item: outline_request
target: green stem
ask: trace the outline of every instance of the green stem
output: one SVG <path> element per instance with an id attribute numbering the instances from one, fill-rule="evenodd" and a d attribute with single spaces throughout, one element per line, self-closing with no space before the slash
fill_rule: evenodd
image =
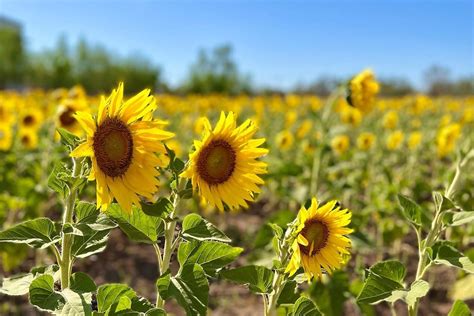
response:
<path id="1" fill-rule="evenodd" d="M 72 270 L 72 260 L 71 251 L 73 240 L 73 234 L 64 234 L 62 241 L 62 249 L 61 260 L 57 263 L 60 265 L 61 277 L 61 288 L 64 289 L 69 287 L 69 283 Z M 71 187 L 68 195 L 66 198 L 64 211 L 63 218 L 63 226 L 68 223 L 73 223 L 73 218 L 75 202 L 77 195 L 77 187 Z M 73 158 L 73 166 L 72 177 L 76 178 L 80 175 L 82 164 Z"/>

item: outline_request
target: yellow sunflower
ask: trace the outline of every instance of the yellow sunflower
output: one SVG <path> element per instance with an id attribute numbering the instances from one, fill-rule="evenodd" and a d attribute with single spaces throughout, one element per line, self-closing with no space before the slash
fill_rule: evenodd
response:
<path id="1" fill-rule="evenodd" d="M 63 128 L 76 135 L 82 136 L 83 130 L 78 122 L 74 116 L 77 111 L 87 111 L 88 108 L 86 99 L 65 99 L 59 106 L 57 110 L 56 115 L 55 122 L 56 120 L 56 126 Z"/>
<path id="2" fill-rule="evenodd" d="M 35 108 L 31 106 L 31 107 L 28 108 L 22 111 L 19 116 L 19 125 L 21 129 L 29 129 L 34 130 L 39 129 L 39 128 L 43 122 L 43 114 L 40 110 Z"/>
<path id="3" fill-rule="evenodd" d="M 5 151 L 9 150 L 12 144 L 12 128 L 10 125 L 6 124 L 4 125 L 0 125 L 0 151 Z"/>
<path id="4" fill-rule="evenodd" d="M 78 146 L 70 155 L 74 157 L 90 157 L 92 161 L 92 168 L 90 173 L 89 180 L 96 180 L 96 187 L 97 205 L 101 210 L 105 210 L 114 198 L 126 212 L 131 210 L 132 205 L 140 206 L 139 201 L 139 195 L 152 200 L 159 183 L 157 178 L 158 174 L 157 166 L 165 166 L 163 160 L 154 153 L 165 153 L 166 151 L 162 141 L 169 139 L 175 135 L 161 129 L 163 122 L 153 120 L 152 115 L 156 108 L 156 102 L 149 89 L 144 90 L 123 103 L 123 84 L 121 83 L 117 90 L 113 91 L 107 100 L 102 97 L 99 106 L 97 117 L 85 112 L 77 112 L 74 116 L 85 131 L 87 136 L 86 141 Z"/>
<path id="5" fill-rule="evenodd" d="M 286 151 L 292 148 L 294 141 L 294 137 L 292 133 L 290 131 L 285 129 L 277 134 L 275 138 L 275 141 L 278 147 L 281 151 Z"/>
<path id="6" fill-rule="evenodd" d="M 37 130 L 28 128 L 21 128 L 18 133 L 18 136 L 22 147 L 26 149 L 31 150 L 36 149 L 38 146 L 38 137 Z"/>
<path id="7" fill-rule="evenodd" d="M 258 147 L 265 142 L 265 138 L 251 139 L 258 129 L 249 119 L 237 127 L 236 119 L 232 111 L 226 115 L 221 111 L 220 119 L 212 131 L 210 123 L 205 123 L 206 129 L 202 140 L 194 142 L 195 151 L 189 155 L 189 162 L 181 177 L 192 179 L 193 186 L 208 203 L 223 211 L 226 204 L 230 209 L 236 209 L 240 206 L 247 207 L 247 201 L 254 201 L 254 193 L 260 192 L 258 185 L 265 183 L 258 175 L 266 173 L 267 164 L 256 159 L 268 154 L 268 149 Z"/>
<path id="8" fill-rule="evenodd" d="M 309 281 L 313 277 L 320 278 L 323 273 L 323 269 L 330 274 L 335 270 L 340 268 L 345 261 L 343 256 L 348 254 L 351 247 L 351 240 L 346 236 L 354 231 L 346 226 L 350 223 L 352 214 L 349 210 L 340 208 L 337 201 L 332 201 L 320 207 L 317 201 L 314 197 L 308 210 L 303 206 L 298 213 L 296 230 L 297 236 L 292 245 L 292 249 L 293 253 L 285 272 L 292 275 L 302 266 Z"/>
<path id="9" fill-rule="evenodd" d="M 352 106 L 360 110 L 364 113 L 368 112 L 372 109 L 375 102 L 375 97 L 379 90 L 379 86 L 372 71 L 368 69 L 366 69 L 351 79 L 348 86 L 349 90 L 349 94 L 347 98 L 348 103 Z"/>

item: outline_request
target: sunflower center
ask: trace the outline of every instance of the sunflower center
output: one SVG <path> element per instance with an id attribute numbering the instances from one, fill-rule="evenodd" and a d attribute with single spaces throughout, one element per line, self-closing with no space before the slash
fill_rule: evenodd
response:
<path id="1" fill-rule="evenodd" d="M 327 242 L 329 233 L 328 228 L 326 224 L 318 220 L 310 220 L 305 223 L 305 226 L 301 232 L 301 234 L 309 241 L 307 246 L 300 245 L 300 250 L 307 255 L 311 256 L 317 254 L 321 248 L 325 246 Z"/>
<path id="2" fill-rule="evenodd" d="M 29 126 L 33 125 L 35 121 L 33 116 L 32 115 L 28 115 L 23 118 L 23 122 L 25 126 Z"/>
<path id="3" fill-rule="evenodd" d="M 126 124 L 117 118 L 106 118 L 103 122 L 97 129 L 93 138 L 93 148 L 99 169 L 110 177 L 116 177 L 124 175 L 132 162 L 133 144 L 132 134 Z"/>
<path id="4" fill-rule="evenodd" d="M 21 138 L 21 142 L 24 146 L 28 146 L 30 144 L 30 140 L 31 140 L 29 136 L 27 135 L 23 135 Z"/>
<path id="5" fill-rule="evenodd" d="M 75 111 L 68 107 L 59 117 L 59 119 L 61 123 L 62 126 L 69 126 L 73 125 L 76 121 L 76 120 L 73 116 L 73 115 L 75 112 Z"/>
<path id="6" fill-rule="evenodd" d="M 199 175 L 210 185 L 220 184 L 228 180 L 231 176 L 235 168 L 236 162 L 236 155 L 234 150 L 230 144 L 224 140 L 215 140 L 211 142 L 203 149 L 199 155 L 197 165 Z"/>

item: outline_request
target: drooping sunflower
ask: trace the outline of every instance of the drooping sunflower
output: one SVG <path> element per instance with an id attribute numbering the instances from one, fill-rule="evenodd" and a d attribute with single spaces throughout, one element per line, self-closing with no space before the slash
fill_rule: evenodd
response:
<path id="1" fill-rule="evenodd" d="M 209 122 L 205 124 L 206 128 L 201 141 L 194 140 L 195 151 L 190 154 L 187 168 L 182 172 L 181 177 L 190 178 L 193 186 L 208 203 L 223 211 L 226 204 L 230 209 L 236 209 L 240 207 L 247 207 L 247 201 L 254 201 L 254 193 L 261 192 L 258 186 L 265 182 L 258 176 L 267 172 L 265 163 L 256 159 L 267 154 L 269 150 L 258 147 L 265 142 L 265 138 L 251 139 L 258 129 L 249 119 L 237 127 L 235 115 L 231 111 L 226 115 L 222 111 L 218 122 L 213 131 Z"/>
<path id="2" fill-rule="evenodd" d="M 379 90 L 379 85 L 375 78 L 373 73 L 370 69 L 366 69 L 361 72 L 351 79 L 348 85 L 348 93 L 347 100 L 350 105 L 360 110 L 364 113 L 370 112 L 375 102 L 375 97 Z"/>
<path id="3" fill-rule="evenodd" d="M 74 117 L 84 129 L 87 136 L 86 141 L 78 146 L 70 155 L 74 157 L 90 157 L 92 161 L 92 168 L 90 173 L 89 180 L 96 180 L 96 187 L 97 205 L 101 210 L 105 210 L 114 198 L 124 210 L 130 211 L 133 204 L 139 206 L 139 195 L 152 200 L 159 183 L 157 177 L 159 173 L 156 167 L 165 165 L 163 161 L 155 152 L 163 155 L 166 151 L 162 141 L 172 138 L 174 134 L 161 129 L 163 122 L 153 120 L 152 115 L 156 108 L 156 102 L 149 89 L 144 90 L 128 100 L 123 102 L 123 82 L 111 94 L 107 99 L 102 97 L 99 105 L 97 117 L 85 112 L 75 112 Z"/>
<path id="4" fill-rule="evenodd" d="M 296 230 L 297 236 L 291 246 L 293 253 L 285 272 L 293 275 L 302 266 L 309 281 L 314 277 L 320 278 L 323 274 L 323 270 L 330 274 L 335 270 L 340 268 L 345 261 L 343 256 L 348 254 L 351 247 L 351 242 L 347 235 L 354 231 L 346 226 L 350 223 L 352 214 L 349 210 L 340 208 L 337 201 L 331 201 L 320 207 L 317 201 L 314 197 L 308 210 L 303 206 L 298 213 Z"/>

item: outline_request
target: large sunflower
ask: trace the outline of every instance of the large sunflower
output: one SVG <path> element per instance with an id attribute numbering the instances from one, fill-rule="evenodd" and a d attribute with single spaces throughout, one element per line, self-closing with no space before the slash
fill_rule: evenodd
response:
<path id="1" fill-rule="evenodd" d="M 268 154 L 268 149 L 258 147 L 265 142 L 265 138 L 251 139 L 258 129 L 249 119 L 237 127 L 233 111 L 226 116 L 223 111 L 215 128 L 212 130 L 210 123 L 206 120 L 203 140 L 194 142 L 195 151 L 190 154 L 188 166 L 181 176 L 192 179 L 193 187 L 199 190 L 200 195 L 208 202 L 222 211 L 225 205 L 234 210 L 240 206 L 247 207 L 247 201 L 254 201 L 254 192 L 261 192 L 257 185 L 265 183 L 258 175 L 266 173 L 267 164 L 256 159 Z"/>
<path id="2" fill-rule="evenodd" d="M 163 160 L 154 153 L 166 153 L 162 141 L 171 138 L 174 134 L 160 129 L 163 125 L 161 121 L 154 121 L 151 116 L 156 108 L 156 102 L 149 89 L 144 90 L 123 103 L 123 84 L 121 83 L 117 90 L 113 91 L 107 100 L 102 97 L 99 106 L 97 117 L 93 118 L 91 114 L 84 112 L 77 112 L 74 116 L 85 131 L 87 137 L 86 141 L 78 146 L 70 155 L 74 157 L 91 156 L 92 164 L 89 180 L 96 180 L 97 206 L 104 211 L 115 197 L 122 208 L 129 212 L 133 204 L 139 206 L 139 195 L 151 200 L 159 185 L 157 177 L 159 173 L 156 166 L 164 166 Z"/>
<path id="3" fill-rule="evenodd" d="M 331 274 L 333 270 L 340 268 L 344 261 L 343 254 L 349 254 L 348 250 L 351 248 L 351 242 L 345 235 L 350 234 L 353 230 L 346 227 L 350 222 L 351 218 L 351 212 L 346 209 L 341 210 L 336 200 L 319 207 L 317 201 L 314 197 L 309 209 L 302 207 L 299 212 L 297 220 L 298 224 L 296 229 L 297 236 L 292 245 L 293 254 L 285 272 L 290 273 L 292 276 L 302 265 L 309 281 L 313 276 L 321 278 L 323 268 L 327 273 Z"/>

